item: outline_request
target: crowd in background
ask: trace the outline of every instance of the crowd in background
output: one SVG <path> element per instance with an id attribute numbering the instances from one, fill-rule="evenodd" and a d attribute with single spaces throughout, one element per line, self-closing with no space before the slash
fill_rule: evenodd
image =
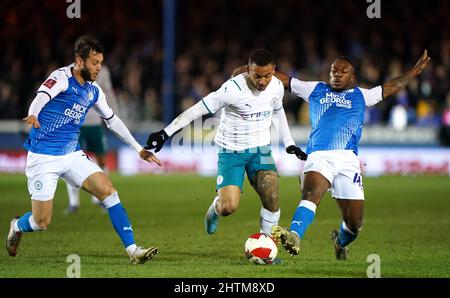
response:
<path id="1" fill-rule="evenodd" d="M 421 76 L 396 96 L 368 109 L 365 119 L 366 124 L 388 124 L 397 129 L 403 129 L 405 125 L 436 126 L 449 122 L 450 96 L 450 2 L 445 0 L 420 2 L 396 0 L 382 2 L 381 19 L 369 19 L 366 14 L 367 1 L 272 0 L 177 0 L 176 21 L 176 44 L 175 79 L 176 115 L 210 92 L 216 90 L 229 77 L 235 67 L 245 64 L 250 51 L 255 48 L 268 48 L 275 53 L 278 69 L 304 80 L 328 80 L 329 67 L 334 58 L 345 55 L 354 61 L 359 84 L 364 87 L 373 87 L 399 75 L 412 67 L 426 47 L 431 57 L 430 65 Z M 148 119 L 161 120 L 165 109 L 161 101 L 163 48 L 162 29 L 162 0 L 122 0 L 81 1 L 81 19 L 69 19 L 66 14 L 67 1 L 50 0 L 36 1 L 17 1 L 7 0 L 0 2 L 0 119 L 19 119 L 26 115 L 29 103 L 38 87 L 51 71 L 73 61 L 73 43 L 79 35 L 88 33 L 100 39 L 105 47 L 105 63 L 110 68 L 113 84 L 119 100 L 119 112 L 123 118 L 137 120 Z M 309 125 L 307 104 L 286 92 L 285 106 L 290 124 Z"/>

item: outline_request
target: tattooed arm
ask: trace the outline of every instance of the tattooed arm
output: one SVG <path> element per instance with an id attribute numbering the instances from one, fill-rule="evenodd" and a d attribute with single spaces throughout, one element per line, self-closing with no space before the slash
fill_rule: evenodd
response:
<path id="1" fill-rule="evenodd" d="M 383 86 L 383 98 L 385 98 L 396 93 L 406 86 L 408 85 L 408 83 L 421 73 L 426 66 L 430 59 L 427 54 L 426 49 L 423 54 L 414 67 L 410 70 L 404 74 L 387 82 Z"/>

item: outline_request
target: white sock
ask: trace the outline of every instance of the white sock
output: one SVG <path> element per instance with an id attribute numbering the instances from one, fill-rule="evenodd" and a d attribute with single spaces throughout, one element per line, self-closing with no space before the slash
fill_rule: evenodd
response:
<path id="1" fill-rule="evenodd" d="M 21 232 L 18 226 L 18 220 L 16 220 L 13 225 L 13 229 L 15 233 L 16 232 L 17 234 L 17 232 Z"/>
<path id="2" fill-rule="evenodd" d="M 39 227 L 36 223 L 34 219 L 33 215 L 31 215 L 28 220 L 32 229 L 35 231 L 43 231 L 47 229 L 45 227 L 44 229 Z"/>
<path id="3" fill-rule="evenodd" d="M 212 206 L 213 206 L 214 211 L 217 216 L 221 216 L 220 215 L 217 210 L 217 203 L 219 199 L 219 198 L 220 197 L 216 196 L 213 201 L 211 205 Z"/>
<path id="4" fill-rule="evenodd" d="M 129 256 L 131 257 L 133 253 L 134 253 L 137 248 L 136 244 L 133 244 L 129 245 L 127 248 L 126 246 L 126 250 Z"/>
<path id="5" fill-rule="evenodd" d="M 104 206 L 108 209 L 120 203 L 120 200 L 117 191 L 112 194 L 104 199 L 103 202 Z"/>
<path id="6" fill-rule="evenodd" d="M 69 200 L 69 204 L 70 206 L 79 207 L 80 203 L 80 195 L 79 197 L 80 188 L 73 186 L 66 182 L 67 189 Z"/>
<path id="7" fill-rule="evenodd" d="M 278 222 L 280 218 L 280 208 L 277 212 L 272 212 L 262 207 L 260 213 L 260 232 L 269 235 L 271 235 L 271 230 L 274 225 L 278 225 Z"/>
<path id="8" fill-rule="evenodd" d="M 33 231 L 43 231 L 47 229 L 41 229 L 36 223 L 32 215 L 28 218 L 28 221 Z M 18 221 L 15 221 L 13 225 L 14 232 L 23 232 L 19 229 L 18 225 Z"/>

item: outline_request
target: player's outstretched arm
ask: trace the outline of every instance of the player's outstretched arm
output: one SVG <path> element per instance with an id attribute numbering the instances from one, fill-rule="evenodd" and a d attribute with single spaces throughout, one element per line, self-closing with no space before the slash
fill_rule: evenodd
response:
<path id="1" fill-rule="evenodd" d="M 427 50 L 425 50 L 423 54 L 414 67 L 410 70 L 404 74 L 387 82 L 383 86 L 383 98 L 385 98 L 396 93 L 408 85 L 408 83 L 420 74 L 427 65 L 431 58 L 427 54 Z"/>
<path id="2" fill-rule="evenodd" d="M 274 111 L 273 116 L 273 121 L 276 126 L 278 126 L 279 131 L 287 152 L 289 154 L 295 154 L 298 159 L 303 160 L 307 160 L 307 154 L 300 149 L 302 148 L 297 147 L 291 135 L 285 112 L 283 108 Z"/>
<path id="3" fill-rule="evenodd" d="M 154 162 L 160 166 L 161 166 L 161 163 L 157 157 L 152 153 L 146 150 L 138 143 L 129 130 L 123 122 L 113 111 L 109 106 L 106 100 L 104 93 L 99 88 L 100 92 L 100 96 L 93 108 L 103 119 L 108 129 L 116 135 L 120 139 L 134 149 L 139 155 L 143 159 L 150 163 Z"/>
<path id="4" fill-rule="evenodd" d="M 120 139 L 134 149 L 139 155 L 142 159 L 150 163 L 154 162 L 160 166 L 161 166 L 161 162 L 153 153 L 146 150 L 137 142 L 123 122 L 117 115 L 113 115 L 110 119 L 103 119 L 108 129 L 116 135 Z"/>
<path id="5" fill-rule="evenodd" d="M 199 101 L 198 103 L 191 107 L 181 114 L 170 123 L 167 127 L 162 130 L 150 134 L 147 140 L 146 144 L 145 149 L 155 149 L 155 152 L 159 152 L 162 148 L 164 144 L 170 137 L 193 121 L 194 120 L 199 117 L 210 113 L 203 102 Z"/>

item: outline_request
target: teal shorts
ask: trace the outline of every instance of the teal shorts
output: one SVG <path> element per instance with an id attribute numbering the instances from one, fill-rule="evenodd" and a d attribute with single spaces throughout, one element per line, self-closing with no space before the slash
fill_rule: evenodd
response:
<path id="1" fill-rule="evenodd" d="M 273 171 L 278 174 L 276 166 L 272 156 L 270 146 L 259 146 L 261 147 L 251 148 L 241 151 L 232 151 L 220 148 L 218 155 L 218 172 L 216 184 L 216 190 L 224 187 L 230 185 L 238 186 L 242 192 L 242 188 L 244 177 L 244 173 L 245 171 L 250 182 L 258 171 Z"/>

